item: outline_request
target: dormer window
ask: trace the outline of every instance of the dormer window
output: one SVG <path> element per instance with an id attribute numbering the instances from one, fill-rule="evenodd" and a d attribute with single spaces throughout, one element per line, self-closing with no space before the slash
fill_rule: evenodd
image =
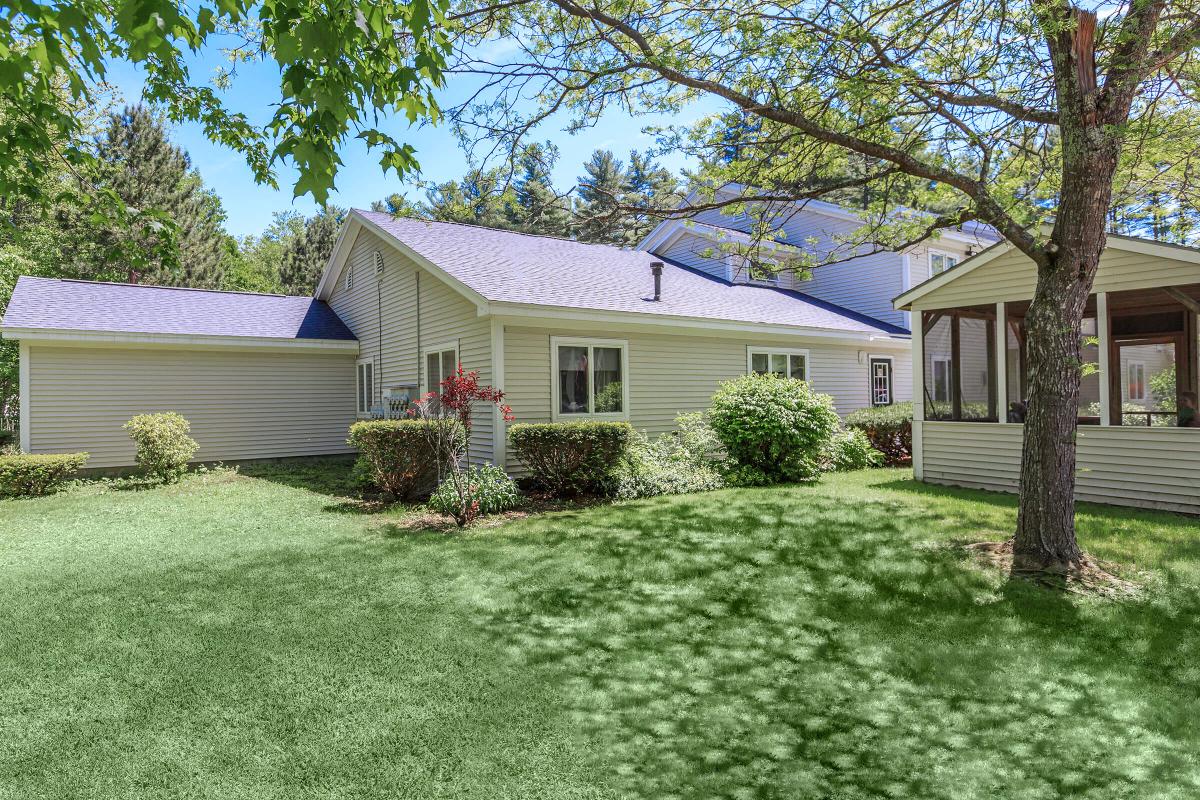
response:
<path id="1" fill-rule="evenodd" d="M 763 283 L 775 286 L 782 285 L 782 274 L 776 261 L 772 260 L 758 262 L 748 261 L 747 276 L 750 281 L 756 283 Z"/>

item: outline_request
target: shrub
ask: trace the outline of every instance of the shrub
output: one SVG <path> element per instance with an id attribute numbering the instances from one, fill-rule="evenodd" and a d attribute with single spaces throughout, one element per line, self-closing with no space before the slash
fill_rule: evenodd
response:
<path id="1" fill-rule="evenodd" d="M 66 454 L 24 454 L 0 455 L 0 496 L 8 497 L 44 495 L 54 491 L 78 471 L 88 459 L 88 453 Z"/>
<path id="2" fill-rule="evenodd" d="M 858 429 L 853 428 L 840 431 L 833 437 L 826 467 L 832 471 L 852 471 L 877 466 L 883 462 L 883 454 L 876 450 L 864 432 Z"/>
<path id="3" fill-rule="evenodd" d="M 438 422 L 426 419 L 408 419 L 404 420 L 374 420 L 358 422 L 351 426 L 347 443 L 360 451 L 360 461 L 363 466 L 356 467 L 355 474 L 358 479 L 368 478 L 379 490 L 398 499 L 412 499 L 423 496 L 436 486 L 438 478 L 438 455 L 435 447 L 436 437 L 432 436 L 429 429 Z M 448 425 L 453 434 L 465 440 L 466 434 L 460 423 L 451 421 Z"/>
<path id="4" fill-rule="evenodd" d="M 183 416 L 174 412 L 138 415 L 130 419 L 123 427 L 128 431 L 136 446 L 136 463 L 149 475 L 165 482 L 178 481 L 186 471 L 186 466 L 198 449 L 198 443 L 189 436 L 190 424 Z"/>
<path id="5" fill-rule="evenodd" d="M 614 471 L 614 494 L 622 500 L 668 494 L 680 494 L 707 491 L 722 488 L 726 484 L 720 468 L 724 456 L 719 443 L 703 415 L 696 413 L 676 417 L 677 431 L 665 433 L 651 440 L 644 433 L 635 432 L 625 455 Z"/>
<path id="6" fill-rule="evenodd" d="M 531 477 L 537 486 L 559 496 L 586 494 L 602 494 L 611 490 L 614 469 L 627 451 L 633 438 L 633 429 L 627 422 L 581 421 L 573 422 L 513 425 L 509 431 L 509 440 L 516 454 L 531 472 Z"/>
<path id="7" fill-rule="evenodd" d="M 892 405 L 864 408 L 849 414 L 845 420 L 845 426 L 862 432 L 870 442 L 872 446 L 883 455 L 883 465 L 892 466 L 906 464 L 911 461 L 912 447 L 912 429 L 913 409 L 911 403 L 898 403 Z"/>
<path id="8" fill-rule="evenodd" d="M 463 489 L 469 506 L 468 521 L 476 516 L 498 513 L 514 508 L 518 505 L 519 497 L 516 484 L 503 470 L 490 464 L 469 466 L 461 476 Z M 442 482 L 429 498 L 428 506 L 438 513 L 457 518 L 462 505 L 458 490 L 450 479 Z"/>
<path id="9" fill-rule="evenodd" d="M 807 382 L 771 374 L 749 374 L 722 384 L 713 398 L 710 419 L 713 430 L 728 454 L 738 466 L 756 468 L 772 482 L 787 481 L 809 481 L 818 477 L 833 436 L 840 424 L 831 397 L 814 392 Z"/>

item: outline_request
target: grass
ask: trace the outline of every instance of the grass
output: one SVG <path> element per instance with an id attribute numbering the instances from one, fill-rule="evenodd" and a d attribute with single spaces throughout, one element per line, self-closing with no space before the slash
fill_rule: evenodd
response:
<path id="1" fill-rule="evenodd" d="M 0 797 L 7 798 L 503 798 L 918 797 L 923 798 L 1194 797 L 1200 787 L 1200 631 L 1200 522 L 1172 515 L 1083 507 L 1080 536 L 1091 553 L 1139 571 L 1151 586 L 1141 599 L 1116 602 L 1052 593 L 977 568 L 946 543 L 1003 538 L 1014 524 L 1010 497 L 922 486 L 894 469 L 833 476 L 818 486 L 729 491 L 563 511 L 456 534 L 410 531 L 402 511 L 364 514 L 345 501 L 344 462 L 195 476 L 175 487 L 123 491 L 100 483 L 44 499 L 0 502 Z"/>

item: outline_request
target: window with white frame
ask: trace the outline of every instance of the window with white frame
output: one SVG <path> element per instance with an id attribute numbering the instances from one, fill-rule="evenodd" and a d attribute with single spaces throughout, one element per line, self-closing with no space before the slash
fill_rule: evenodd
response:
<path id="1" fill-rule="evenodd" d="M 931 361 L 932 389 L 934 403 L 949 403 L 951 399 L 951 379 L 952 369 L 950 356 L 932 356 Z"/>
<path id="2" fill-rule="evenodd" d="M 871 356 L 869 360 L 870 388 L 872 405 L 877 406 L 889 405 L 893 403 L 892 366 L 893 366 L 891 357 Z"/>
<path id="3" fill-rule="evenodd" d="M 756 261 L 747 261 L 748 266 L 747 271 L 749 280 L 758 283 L 765 283 L 777 286 L 782 284 L 782 275 L 778 263 L 773 259 Z"/>
<path id="4" fill-rule="evenodd" d="M 374 405 L 374 367 L 373 360 L 369 358 L 357 360 L 356 373 L 356 409 L 358 415 L 369 415 Z"/>
<path id="5" fill-rule="evenodd" d="M 551 337 L 553 413 L 554 418 L 565 417 L 625 418 L 628 413 L 627 342 L 620 340 Z"/>
<path id="6" fill-rule="evenodd" d="M 952 254 L 943 251 L 929 250 L 929 264 L 931 276 L 939 274 L 955 266 L 959 261 L 958 257 Z"/>
<path id="7" fill-rule="evenodd" d="M 807 366 L 808 360 L 808 351 L 787 349 L 750 347 L 748 351 L 748 372 L 762 374 L 771 373 L 803 380 L 808 380 Z"/>
<path id="8" fill-rule="evenodd" d="M 456 341 L 425 350 L 423 359 L 425 364 L 423 392 L 439 392 L 442 381 L 456 373 L 458 368 L 458 347 Z"/>
<path id="9" fill-rule="evenodd" d="M 1132 361 L 1127 364 L 1127 389 L 1128 399 L 1132 401 L 1145 401 L 1147 397 L 1146 366 L 1145 363 Z"/>

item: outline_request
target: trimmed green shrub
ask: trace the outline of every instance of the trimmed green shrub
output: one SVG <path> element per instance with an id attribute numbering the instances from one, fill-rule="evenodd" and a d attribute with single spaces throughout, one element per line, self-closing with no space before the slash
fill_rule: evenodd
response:
<path id="1" fill-rule="evenodd" d="M 198 443 L 189 436 L 190 424 L 182 415 L 174 412 L 138 415 L 130 419 L 123 427 L 128 431 L 136 446 L 135 461 L 148 475 L 164 482 L 175 482 L 185 474 L 187 465 L 198 449 Z"/>
<path id="2" fill-rule="evenodd" d="M 509 441 L 515 453 L 530 471 L 532 479 L 537 486 L 558 496 L 571 496 L 583 494 L 604 494 L 611 491 L 614 470 L 629 448 L 634 432 L 627 422 L 581 421 L 514 425 L 509 430 Z"/>
<path id="3" fill-rule="evenodd" d="M 622 500 L 668 494 L 679 494 L 708 491 L 724 487 L 725 481 L 720 468 L 724 455 L 720 445 L 702 413 L 678 415 L 676 419 L 678 430 L 650 439 L 642 432 L 634 432 L 629 448 L 614 472 L 614 495 Z"/>
<path id="4" fill-rule="evenodd" d="M 519 494 L 515 483 L 502 469 L 490 464 L 469 466 L 458 478 L 463 483 L 471 512 L 470 517 L 499 513 L 516 507 L 519 502 Z M 439 513 L 454 517 L 460 507 L 460 498 L 451 478 L 446 478 L 430 496 L 427 506 Z"/>
<path id="5" fill-rule="evenodd" d="M 461 424 L 441 425 L 437 420 L 421 419 L 375 420 L 357 422 L 350 427 L 347 443 L 360 451 L 360 466 L 355 467 L 355 477 L 361 480 L 365 477 L 382 492 L 401 500 L 414 499 L 425 496 L 436 486 L 439 475 L 437 440 L 439 433 L 435 428 L 440 425 L 441 432 L 460 437 L 465 440 L 466 434 Z"/>
<path id="6" fill-rule="evenodd" d="M 722 384 L 713 398 L 709 416 L 713 430 L 728 454 L 738 466 L 756 468 L 772 482 L 791 481 L 810 481 L 818 478 L 832 439 L 840 424 L 831 397 L 815 393 L 806 381 L 769 374 L 749 374 Z"/>
<path id="7" fill-rule="evenodd" d="M 862 430 L 852 428 L 840 431 L 833 438 L 828 459 L 827 468 L 831 471 L 852 471 L 877 466 L 883 462 L 883 454 L 876 449 Z"/>
<path id="8" fill-rule="evenodd" d="M 892 466 L 903 465 L 911 462 L 913 408 L 911 403 L 898 403 L 890 405 L 866 408 L 850 413 L 845 419 L 845 425 L 850 428 L 861 431 L 870 442 L 872 446 L 883 455 L 883 465 Z"/>
<path id="9" fill-rule="evenodd" d="M 87 461 L 88 453 L 72 453 L 68 454 L 22 454 L 0 455 L 0 496 L 9 497 L 44 495 L 56 490 L 60 485 L 71 478 Z"/>

